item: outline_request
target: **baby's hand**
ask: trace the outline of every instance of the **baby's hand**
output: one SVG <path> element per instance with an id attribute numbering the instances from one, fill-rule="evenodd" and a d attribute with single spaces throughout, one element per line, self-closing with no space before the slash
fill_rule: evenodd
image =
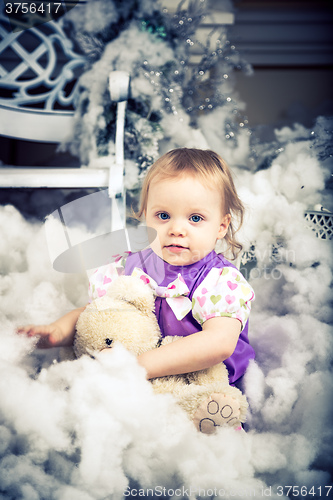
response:
<path id="1" fill-rule="evenodd" d="M 61 329 L 58 325 L 52 324 L 46 325 L 32 325 L 20 326 L 15 330 L 19 334 L 24 334 L 29 337 L 40 337 L 35 347 L 42 348 L 48 348 L 57 347 L 61 346 L 68 345 Z"/>

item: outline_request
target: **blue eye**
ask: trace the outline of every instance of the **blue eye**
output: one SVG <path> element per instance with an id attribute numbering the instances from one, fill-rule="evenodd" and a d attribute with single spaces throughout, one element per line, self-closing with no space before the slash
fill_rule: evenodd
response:
<path id="1" fill-rule="evenodd" d="M 190 219 L 191 221 L 196 223 L 201 221 L 202 219 L 202 217 L 198 215 L 194 215 L 190 217 Z"/>
<path id="2" fill-rule="evenodd" d="M 166 220 L 170 218 L 168 214 L 164 212 L 160 213 L 159 212 L 158 217 L 162 220 Z"/>

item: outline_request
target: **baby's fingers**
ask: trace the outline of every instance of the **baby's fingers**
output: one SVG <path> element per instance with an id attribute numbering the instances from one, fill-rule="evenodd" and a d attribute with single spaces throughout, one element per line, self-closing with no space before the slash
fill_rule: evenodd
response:
<path id="1" fill-rule="evenodd" d="M 56 345 L 57 341 L 53 336 L 49 325 L 28 325 L 22 326 L 17 327 L 16 332 L 19 334 L 24 335 L 28 337 L 39 337 L 36 344 L 36 348 L 48 348 L 52 347 Z"/>
<path id="2" fill-rule="evenodd" d="M 18 326 L 16 330 L 16 333 L 20 334 L 24 334 L 30 337 L 38 335 L 45 335 L 49 334 L 47 326 L 43 325 L 26 325 L 24 326 Z"/>
<path id="3" fill-rule="evenodd" d="M 35 325 L 25 325 L 23 326 L 18 326 L 16 329 L 16 333 L 19 334 L 24 334 L 29 335 L 33 332 Z"/>

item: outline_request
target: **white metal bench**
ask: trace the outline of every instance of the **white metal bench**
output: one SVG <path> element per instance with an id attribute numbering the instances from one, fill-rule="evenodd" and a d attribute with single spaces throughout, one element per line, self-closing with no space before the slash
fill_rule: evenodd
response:
<path id="1" fill-rule="evenodd" d="M 52 21 L 21 31 L 13 32 L 6 16 L 1 11 L 0 16 L 0 134 L 7 137 L 47 143 L 59 143 L 69 138 L 73 129 L 75 100 L 77 96 L 77 77 L 83 69 L 86 62 L 84 57 L 74 51 L 72 43 L 63 31 L 61 21 Z M 113 214 L 112 228 L 117 228 L 125 222 L 124 191 L 124 132 L 125 116 L 129 87 L 129 75 L 125 72 L 114 71 L 109 76 L 109 87 L 111 100 L 117 104 L 115 155 L 106 159 L 111 163 L 104 167 L 94 166 L 75 168 L 26 167 L 0 166 L 0 188 L 108 188 L 115 210 L 111 210 Z M 122 221 L 118 220 L 121 213 Z"/>

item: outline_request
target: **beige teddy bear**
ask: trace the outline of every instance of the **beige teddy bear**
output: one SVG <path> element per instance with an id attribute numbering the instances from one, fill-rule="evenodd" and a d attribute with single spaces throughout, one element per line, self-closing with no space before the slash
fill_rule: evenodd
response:
<path id="1" fill-rule="evenodd" d="M 143 283 L 139 278 L 127 276 L 121 276 L 110 286 L 106 294 L 89 304 L 79 318 L 77 323 L 74 344 L 74 352 L 77 357 L 86 354 L 92 355 L 98 351 L 111 346 L 116 342 L 121 342 L 128 350 L 137 355 L 170 342 L 177 341 L 180 337 L 168 337 L 162 338 L 154 311 L 154 296 L 152 290 Z M 227 368 L 222 362 L 208 369 L 182 375 L 157 378 L 152 380 L 153 387 L 156 393 L 171 393 L 193 422 L 199 431 L 209 434 L 214 432 L 217 426 L 226 425 L 237 427 L 245 421 L 248 404 L 245 397 L 240 390 L 229 385 Z"/>

